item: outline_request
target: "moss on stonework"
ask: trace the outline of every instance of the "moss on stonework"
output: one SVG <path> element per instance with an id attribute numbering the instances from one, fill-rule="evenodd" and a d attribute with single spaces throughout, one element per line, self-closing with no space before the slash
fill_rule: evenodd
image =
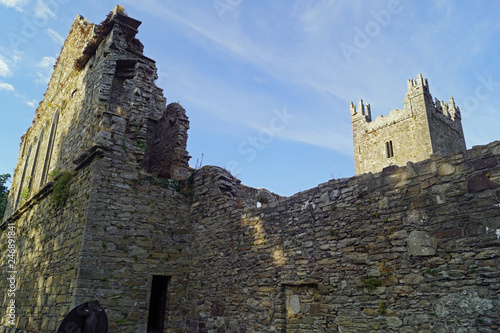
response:
<path id="1" fill-rule="evenodd" d="M 371 277 L 366 277 L 362 279 L 362 287 L 366 288 L 369 292 L 370 292 L 378 287 L 382 285 L 382 281 L 379 279 Z"/>
<path id="2" fill-rule="evenodd" d="M 56 178 L 54 187 L 53 188 L 53 202 L 57 207 L 61 207 L 65 205 L 69 196 L 69 188 L 68 184 L 72 179 L 75 174 L 74 172 L 61 172 Z"/>
<path id="3" fill-rule="evenodd" d="M 194 197 L 194 178 L 198 170 L 194 170 L 188 178 L 184 181 L 179 182 L 179 187 L 177 190 L 186 197 L 193 199 Z"/>
<path id="4" fill-rule="evenodd" d="M 140 182 L 141 179 L 148 181 L 155 185 L 159 186 L 165 189 L 177 191 L 186 197 L 193 199 L 194 197 L 194 177 L 197 171 L 195 169 L 187 179 L 178 181 L 173 179 L 163 178 L 152 175 L 148 175 L 141 177 L 138 181 Z"/>

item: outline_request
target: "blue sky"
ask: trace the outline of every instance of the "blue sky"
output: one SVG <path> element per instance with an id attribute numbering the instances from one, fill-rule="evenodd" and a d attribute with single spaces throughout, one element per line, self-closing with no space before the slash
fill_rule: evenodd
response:
<path id="1" fill-rule="evenodd" d="M 185 0 L 181 1 L 153 0 L 135 1 L 123 0 L 128 15 L 142 21 L 138 36 L 145 46 L 145 55 L 156 60 L 159 74 L 158 82 L 169 102 L 179 102 L 186 108 L 191 124 L 188 145 L 192 166 L 203 156 L 203 163 L 227 168 L 247 185 L 266 188 L 279 194 L 288 196 L 332 179 L 354 176 L 349 102 L 361 99 L 370 104 L 374 116 L 402 107 L 407 88 L 406 81 L 419 73 L 428 78 L 432 95 L 447 102 L 451 94 L 462 111 L 464 132 L 468 148 L 499 139 L 500 71 L 500 1 L 412 1 L 382 0 L 378 1 L 334 0 Z M 0 174 L 13 172 L 18 154 L 20 138 L 30 125 L 47 86 L 53 66 L 74 18 L 79 13 L 95 24 L 101 22 L 117 2 L 106 0 L 0 0 Z"/>

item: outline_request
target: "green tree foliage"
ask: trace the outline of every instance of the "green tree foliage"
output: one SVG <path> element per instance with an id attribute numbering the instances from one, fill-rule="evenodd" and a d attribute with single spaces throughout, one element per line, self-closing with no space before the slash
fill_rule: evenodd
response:
<path id="1" fill-rule="evenodd" d="M 4 175 L 0 175 L 0 220 L 2 219 L 6 208 L 9 192 L 8 187 L 4 184 L 10 179 L 11 175 L 9 174 L 2 174 Z"/>
<path id="2" fill-rule="evenodd" d="M 0 220 L 2 220 L 5 209 L 7 206 L 7 199 L 9 196 L 9 189 L 5 185 L 11 176 L 7 173 L 3 175 L 0 175 Z"/>

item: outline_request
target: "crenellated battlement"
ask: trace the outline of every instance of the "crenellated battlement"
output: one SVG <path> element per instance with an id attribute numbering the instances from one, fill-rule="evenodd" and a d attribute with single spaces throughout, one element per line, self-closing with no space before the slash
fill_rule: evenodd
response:
<path id="1" fill-rule="evenodd" d="M 436 98 L 434 102 L 435 108 L 436 113 L 441 114 L 446 118 L 449 120 L 453 121 L 457 120 L 461 120 L 461 115 L 459 107 L 455 105 L 454 100 L 452 96 L 450 96 L 450 99 L 448 103 L 445 102 L 441 100 L 441 101 Z"/>
<path id="2" fill-rule="evenodd" d="M 386 116 L 378 116 L 372 121 L 370 105 L 360 100 L 357 107 L 351 102 L 350 106 L 351 120 L 353 128 L 354 151 L 356 174 L 379 171 L 383 168 L 390 165 L 403 165 L 410 161 L 416 162 L 427 158 L 432 154 L 440 154 L 445 155 L 462 151 L 466 149 L 461 122 L 460 110 L 451 96 L 448 103 L 437 99 L 433 100 L 427 79 L 418 74 L 416 79 L 407 80 L 408 90 L 402 109 L 394 109 Z"/>
<path id="3" fill-rule="evenodd" d="M 358 103 L 358 107 L 355 106 L 351 100 L 351 102 L 350 107 L 352 120 L 364 118 L 367 122 L 371 122 L 372 118 L 371 117 L 371 111 L 370 104 L 364 104 L 362 99 L 360 99 Z"/>
<path id="4" fill-rule="evenodd" d="M 412 91 L 416 91 L 420 89 L 428 91 L 429 85 L 428 87 L 428 82 L 427 78 L 423 78 L 421 74 L 419 73 L 416 80 L 412 79 L 408 79 L 407 81 L 408 89 L 409 94 Z"/>

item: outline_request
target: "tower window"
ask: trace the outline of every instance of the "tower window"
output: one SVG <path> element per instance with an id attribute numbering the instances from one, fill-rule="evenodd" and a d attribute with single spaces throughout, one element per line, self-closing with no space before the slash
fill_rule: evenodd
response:
<path id="1" fill-rule="evenodd" d="M 388 141 L 387 143 L 386 141 L 386 148 L 387 154 L 387 158 L 391 158 L 394 157 L 393 146 L 392 141 Z"/>

